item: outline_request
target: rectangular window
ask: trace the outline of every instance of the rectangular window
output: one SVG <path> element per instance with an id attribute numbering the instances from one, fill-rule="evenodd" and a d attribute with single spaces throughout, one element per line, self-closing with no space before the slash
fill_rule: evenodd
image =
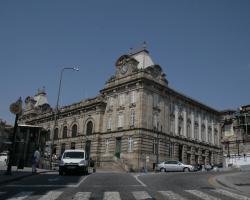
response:
<path id="1" fill-rule="evenodd" d="M 232 124 L 227 124 L 225 125 L 224 126 L 224 136 L 228 137 L 226 136 L 232 136 L 234 133 Z"/>
<path id="2" fill-rule="evenodd" d="M 111 130 L 112 126 L 112 117 L 110 115 L 108 119 L 107 129 L 110 130 Z"/>
<path id="3" fill-rule="evenodd" d="M 153 97 L 153 107 L 158 107 L 159 101 L 159 96 L 156 94 L 154 94 Z"/>
<path id="4" fill-rule="evenodd" d="M 129 102 L 133 104 L 136 103 L 136 91 L 132 91 L 131 94 L 131 102 Z"/>
<path id="5" fill-rule="evenodd" d="M 124 106 L 125 104 L 125 94 L 120 94 L 119 97 L 119 106 Z"/>
<path id="6" fill-rule="evenodd" d="M 159 125 L 159 117 L 157 113 L 156 112 L 153 116 L 153 128 L 157 130 L 160 128 Z"/>
<path id="7" fill-rule="evenodd" d="M 118 114 L 118 128 L 119 128 L 123 127 L 123 121 L 124 119 L 123 114 Z"/>
<path id="8" fill-rule="evenodd" d="M 111 108 L 113 105 L 113 97 L 109 97 L 109 102 L 108 104 Z"/>
<path id="9" fill-rule="evenodd" d="M 175 128 L 175 124 L 174 117 L 171 117 L 170 122 L 170 131 L 173 135 Z"/>
<path id="10" fill-rule="evenodd" d="M 106 139 L 105 142 L 105 153 L 108 153 L 109 151 L 109 139 Z"/>
<path id="11" fill-rule="evenodd" d="M 135 126 L 135 111 L 133 108 L 131 111 L 130 122 L 130 124 L 131 126 Z"/>
<path id="12" fill-rule="evenodd" d="M 129 137 L 128 140 L 128 152 L 133 152 L 133 141 L 132 137 Z"/>

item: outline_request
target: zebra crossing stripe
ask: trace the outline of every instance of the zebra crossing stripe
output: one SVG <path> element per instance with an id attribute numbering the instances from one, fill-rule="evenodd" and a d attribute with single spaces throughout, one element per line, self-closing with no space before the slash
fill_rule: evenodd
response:
<path id="1" fill-rule="evenodd" d="M 185 190 L 185 191 L 194 195 L 204 200 L 220 200 L 220 198 L 215 198 L 217 197 L 212 196 L 200 191 L 196 190 Z"/>
<path id="2" fill-rule="evenodd" d="M 58 198 L 63 192 L 61 191 L 51 191 L 47 193 L 37 200 L 54 200 Z"/>
<path id="3" fill-rule="evenodd" d="M 121 198 L 119 192 L 106 192 L 105 191 L 103 200 L 121 200 Z"/>
<path id="4" fill-rule="evenodd" d="M 132 192 L 132 193 L 136 200 L 138 200 L 151 199 L 152 197 L 145 191 L 136 191 Z"/>
<path id="5" fill-rule="evenodd" d="M 91 195 L 91 192 L 80 192 L 76 193 L 76 194 L 73 199 L 74 200 L 89 200 Z"/>
<path id="6" fill-rule="evenodd" d="M 170 200 L 185 200 L 187 199 L 183 197 L 178 194 L 175 193 L 171 191 L 157 191 L 160 193 L 165 197 L 166 197 Z"/>
<path id="7" fill-rule="evenodd" d="M 250 198 L 245 196 L 233 193 L 226 190 L 220 189 L 215 189 L 217 190 L 212 190 L 212 191 L 226 196 L 237 199 L 238 200 L 250 200 Z"/>
<path id="8" fill-rule="evenodd" d="M 21 192 L 17 194 L 11 198 L 6 199 L 8 200 L 22 200 L 26 198 L 32 194 L 34 192 L 26 191 L 25 192 Z"/>

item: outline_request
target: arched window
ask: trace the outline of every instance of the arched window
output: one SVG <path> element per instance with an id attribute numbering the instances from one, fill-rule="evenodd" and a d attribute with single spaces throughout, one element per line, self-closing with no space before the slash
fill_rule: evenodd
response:
<path id="1" fill-rule="evenodd" d="M 173 134 L 174 134 L 175 128 L 175 120 L 174 116 L 171 116 L 170 119 L 170 133 Z"/>
<path id="2" fill-rule="evenodd" d="M 217 145 L 219 144 L 218 131 L 217 129 L 214 129 L 214 144 Z"/>
<path id="3" fill-rule="evenodd" d="M 183 135 L 183 126 L 184 122 L 183 124 L 183 118 L 181 117 L 180 116 L 178 121 L 179 121 L 178 131 L 178 135 Z"/>
<path id="4" fill-rule="evenodd" d="M 201 128 L 201 138 L 204 143 L 205 140 L 205 125 L 202 125 Z"/>
<path id="5" fill-rule="evenodd" d="M 58 139 L 58 128 L 55 128 L 54 131 L 54 138 L 55 140 Z"/>
<path id="6" fill-rule="evenodd" d="M 194 131 L 194 136 L 197 141 L 199 139 L 198 130 L 198 124 L 199 123 L 195 122 Z"/>
<path id="7" fill-rule="evenodd" d="M 77 125 L 75 123 L 72 127 L 72 137 L 76 137 L 77 135 Z"/>
<path id="8" fill-rule="evenodd" d="M 191 138 L 191 122 L 189 120 L 187 123 L 187 138 Z"/>
<path id="9" fill-rule="evenodd" d="M 212 130 L 210 126 L 208 129 L 208 143 L 212 143 Z"/>
<path id="10" fill-rule="evenodd" d="M 64 126 L 63 129 L 63 138 L 67 138 L 67 126 Z"/>
<path id="11" fill-rule="evenodd" d="M 90 120 L 87 124 L 87 135 L 91 135 L 93 130 L 93 124 Z"/>

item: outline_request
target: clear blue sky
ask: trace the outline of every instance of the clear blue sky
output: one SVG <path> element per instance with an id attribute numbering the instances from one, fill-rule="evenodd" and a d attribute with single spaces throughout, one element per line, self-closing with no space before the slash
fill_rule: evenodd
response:
<path id="1" fill-rule="evenodd" d="M 154 62 L 162 67 L 172 88 L 218 110 L 233 109 L 245 104 L 250 104 L 250 1 L 246 0 L 237 1 L 221 0 L 172 1 L 164 0 L 149 1 L 135 0 L 126 1 L 112 0 L 99 1 L 93 0 L 56 1 L 46 0 L 36 1 L 0 0 L 0 117 L 13 125 L 14 117 L 9 111 L 9 105 L 21 96 L 23 100 L 28 96 L 32 96 L 36 94 L 38 88 L 45 86 L 51 106 L 55 106 L 59 80 L 59 72 L 62 67 L 80 66 L 80 72 L 68 71 L 64 73 L 60 105 L 65 105 L 77 102 L 83 99 L 96 96 L 104 86 L 105 82 L 115 71 L 114 63 L 119 56 L 127 52 L 132 47 L 140 47 L 143 41 L 147 42 L 148 49 Z"/>

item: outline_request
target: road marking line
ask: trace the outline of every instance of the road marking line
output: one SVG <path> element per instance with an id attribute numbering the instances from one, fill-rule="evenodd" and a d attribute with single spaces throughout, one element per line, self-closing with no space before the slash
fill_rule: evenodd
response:
<path id="1" fill-rule="evenodd" d="M 220 200 L 220 198 L 215 198 L 217 197 L 212 196 L 200 191 L 196 190 L 185 190 L 185 191 L 194 195 L 204 200 Z"/>
<path id="2" fill-rule="evenodd" d="M 78 187 L 90 176 L 85 176 L 77 185 L 76 183 L 76 187 Z"/>
<path id="3" fill-rule="evenodd" d="M 61 191 L 51 191 L 47 193 L 37 200 L 54 200 L 58 198 L 63 192 Z"/>
<path id="4" fill-rule="evenodd" d="M 175 193 L 171 191 L 157 191 L 160 193 L 165 197 L 166 197 L 170 200 L 185 200 L 187 199 L 183 197 L 178 194 Z"/>
<path id="5" fill-rule="evenodd" d="M 250 198 L 245 196 L 233 193 L 226 190 L 221 189 L 218 189 L 214 190 L 210 190 L 212 191 L 226 196 L 237 199 L 238 200 L 250 200 Z"/>
<path id="6" fill-rule="evenodd" d="M 106 192 L 105 191 L 103 200 L 121 200 L 121 198 L 119 192 Z"/>
<path id="7" fill-rule="evenodd" d="M 132 192 L 132 193 L 136 200 L 153 199 L 152 198 L 146 191 L 136 191 Z"/>
<path id="8" fill-rule="evenodd" d="M 135 179 L 144 187 L 147 187 L 147 185 L 142 182 L 138 177 L 140 175 L 134 175 Z"/>
<path id="9" fill-rule="evenodd" d="M 91 195 L 91 192 L 80 192 L 76 193 L 76 194 L 73 199 L 74 200 L 89 200 Z"/>
<path id="10" fill-rule="evenodd" d="M 25 192 L 21 192 L 17 194 L 11 198 L 7 199 L 8 200 L 22 200 L 26 198 L 32 194 L 34 192 L 26 191 Z"/>

